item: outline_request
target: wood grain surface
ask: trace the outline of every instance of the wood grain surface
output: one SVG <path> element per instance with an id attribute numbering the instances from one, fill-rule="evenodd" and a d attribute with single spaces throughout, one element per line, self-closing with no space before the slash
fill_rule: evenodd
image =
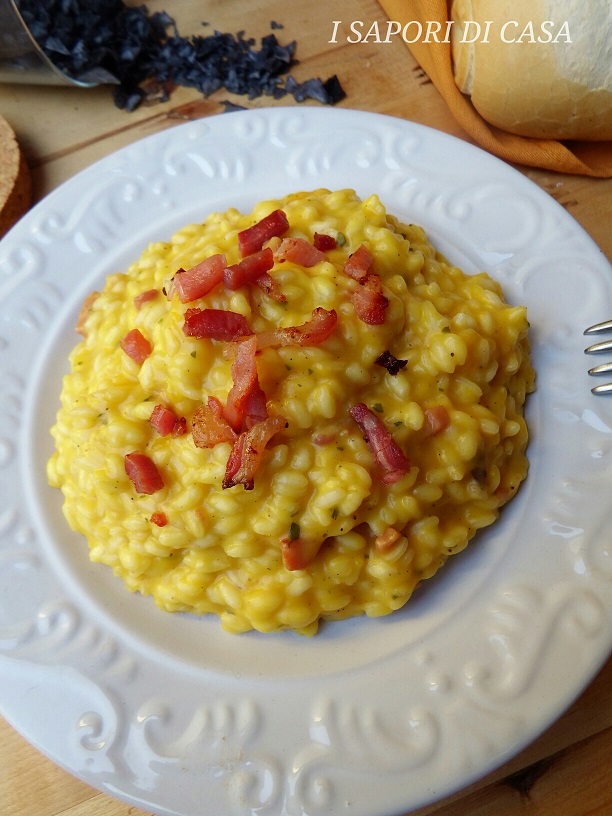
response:
<path id="1" fill-rule="evenodd" d="M 385 21 L 383 13 L 376 0 L 328 0 L 312 3 L 289 3 L 278 0 L 174 0 L 166 3 L 156 0 L 147 4 L 151 10 L 169 10 L 183 34 L 202 33 L 201 22 L 210 22 L 210 28 L 234 33 L 241 30 L 258 39 L 269 32 L 272 19 L 283 25 L 276 33 L 281 43 L 296 40 L 299 63 L 293 72 L 297 80 L 338 74 L 347 95 L 340 107 L 379 112 L 422 123 L 467 140 L 436 91 L 399 39 L 390 43 L 329 44 L 334 20 Z M 612 661 L 608 662 L 570 709 L 535 742 L 498 770 L 445 800 L 416 811 L 417 816 L 612 816 Z M 223 112 L 225 99 L 250 108 L 295 104 L 288 98 L 276 102 L 268 97 L 249 100 L 220 91 L 206 100 L 196 91 L 177 88 L 167 102 L 142 106 L 132 114 L 115 109 L 108 87 L 90 89 L 0 85 L 0 113 L 12 125 L 31 169 L 35 200 L 39 200 L 63 182 L 101 157 L 140 138 L 186 121 Z M 141 811 L 95 790 L 60 769 L 17 734 L 10 725 L 0 719 L 0 816 L 147 816 Z M 557 201 L 582 225 L 608 258 L 612 260 L 612 181 L 568 176 L 519 167 L 520 171 Z"/>

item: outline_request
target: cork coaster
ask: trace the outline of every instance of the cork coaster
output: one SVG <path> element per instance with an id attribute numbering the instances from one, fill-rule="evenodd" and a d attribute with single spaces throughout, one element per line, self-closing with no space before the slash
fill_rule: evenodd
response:
<path id="1" fill-rule="evenodd" d="M 15 134 L 6 120 L 0 116 L 0 239 L 29 208 L 32 202 L 32 187 L 30 173 L 16 138 Z"/>

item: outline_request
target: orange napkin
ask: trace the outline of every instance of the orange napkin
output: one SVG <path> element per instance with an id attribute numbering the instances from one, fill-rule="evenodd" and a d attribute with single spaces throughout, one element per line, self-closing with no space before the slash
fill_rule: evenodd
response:
<path id="1" fill-rule="evenodd" d="M 612 142 L 591 142 L 581 141 L 563 142 L 552 140 L 527 138 L 508 133 L 487 123 L 478 113 L 467 96 L 463 95 L 456 86 L 453 75 L 450 43 L 427 43 L 417 41 L 408 45 L 413 55 L 447 103 L 453 115 L 465 131 L 483 148 L 509 162 L 565 173 L 604 178 L 612 177 Z M 403 25 L 410 20 L 420 21 L 425 28 L 426 21 L 439 21 L 444 25 L 449 18 L 446 0 L 379 0 L 389 20 L 398 21 Z"/>

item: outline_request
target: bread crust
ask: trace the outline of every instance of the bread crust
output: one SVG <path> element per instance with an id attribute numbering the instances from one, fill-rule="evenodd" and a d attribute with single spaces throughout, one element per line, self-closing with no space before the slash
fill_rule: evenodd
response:
<path id="1" fill-rule="evenodd" d="M 29 208 L 32 202 L 32 183 L 29 169 L 14 132 L 6 120 L 0 116 L 0 237 L 6 234 L 11 227 L 16 223 Z"/>
<path id="2" fill-rule="evenodd" d="M 470 97 L 475 108 L 486 121 L 506 131 L 528 137 L 561 139 L 612 140 L 612 39 L 609 35 L 612 12 L 608 0 L 517 0 L 454 0 L 450 11 L 453 22 L 452 49 L 455 80 L 460 90 Z M 481 25 L 481 36 L 475 39 L 476 25 L 468 25 L 467 20 Z"/>

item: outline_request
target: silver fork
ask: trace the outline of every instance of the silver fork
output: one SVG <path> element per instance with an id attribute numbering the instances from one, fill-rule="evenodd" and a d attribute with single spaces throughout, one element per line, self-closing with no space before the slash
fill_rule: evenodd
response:
<path id="1" fill-rule="evenodd" d="M 585 349 L 585 354 L 600 354 L 612 351 L 612 340 L 605 340 L 592 344 Z M 612 331 L 612 320 L 608 320 L 594 325 L 588 328 L 584 332 L 585 335 L 594 335 L 610 331 Z M 612 372 L 612 362 L 607 362 L 593 367 L 588 371 L 589 375 L 598 376 Z M 612 393 L 612 382 L 594 386 L 591 390 L 593 394 L 603 394 Z"/>

